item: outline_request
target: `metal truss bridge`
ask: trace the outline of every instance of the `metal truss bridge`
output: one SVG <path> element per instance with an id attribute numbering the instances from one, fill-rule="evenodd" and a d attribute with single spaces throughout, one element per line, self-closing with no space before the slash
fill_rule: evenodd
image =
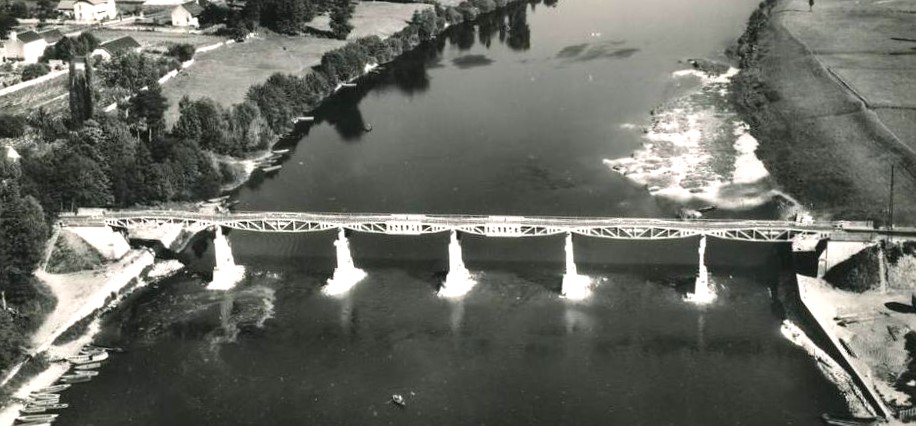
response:
<path id="1" fill-rule="evenodd" d="M 729 240 L 764 242 L 787 242 L 797 238 L 825 239 L 840 235 L 858 234 L 857 239 L 873 239 L 879 231 L 866 222 L 812 222 L 733 220 L 676 220 L 641 218 L 555 217 L 436 215 L 340 213 L 269 212 L 200 213 L 170 210 L 166 211 L 112 211 L 91 215 L 64 215 L 60 220 L 63 226 L 105 226 L 128 228 L 176 224 L 192 228 L 216 226 L 246 231 L 295 233 L 323 231 L 342 228 L 360 232 L 394 235 L 418 235 L 454 231 L 490 237 L 536 237 L 570 233 L 599 238 L 635 240 L 661 240 L 685 238 L 704 235 Z"/>

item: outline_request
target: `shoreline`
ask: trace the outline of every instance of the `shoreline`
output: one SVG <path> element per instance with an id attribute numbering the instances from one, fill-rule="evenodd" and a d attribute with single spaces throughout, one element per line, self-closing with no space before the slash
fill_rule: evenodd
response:
<path id="1" fill-rule="evenodd" d="M 883 22 L 895 12 L 881 9 L 877 2 L 864 1 L 859 6 L 844 0 L 826 0 L 812 11 L 801 10 L 790 0 L 766 0 L 753 14 L 733 53 L 739 59 L 741 71 L 732 82 L 731 100 L 743 120 L 751 125 L 751 133 L 760 143 L 758 154 L 779 185 L 789 194 L 803 202 L 805 208 L 826 219 L 872 220 L 879 224 L 887 222 L 891 165 L 896 166 L 895 224 L 916 224 L 916 199 L 902 195 L 916 191 L 916 152 L 900 140 L 878 116 L 876 102 L 868 103 L 850 84 L 840 77 L 841 73 L 855 76 L 859 85 L 868 86 L 862 81 L 876 81 L 872 86 L 879 86 L 889 77 L 871 70 L 872 61 L 891 61 L 891 59 L 873 59 L 877 53 L 894 59 L 881 50 L 887 48 L 869 40 L 859 41 L 869 33 L 890 37 L 896 28 L 872 28 L 867 33 L 854 29 L 825 27 L 824 20 L 852 21 L 861 17 L 863 8 L 868 8 L 868 19 Z M 838 38 L 858 49 L 872 48 L 874 52 L 843 52 L 844 44 L 836 42 Z M 893 97 L 872 87 L 867 87 L 873 97 Z M 896 61 L 887 66 L 899 66 Z"/>
<path id="2" fill-rule="evenodd" d="M 30 393 L 51 385 L 70 370 L 69 363 L 49 360 L 60 360 L 77 355 L 84 346 L 92 343 L 95 337 L 101 330 L 101 323 L 105 313 L 116 307 L 131 293 L 178 272 L 184 266 L 176 261 L 157 261 L 153 253 L 146 249 L 132 249 L 118 260 L 105 266 L 103 274 L 108 277 L 87 294 L 66 296 L 59 290 L 60 286 L 72 285 L 80 279 L 72 278 L 81 275 L 94 278 L 100 270 L 84 271 L 68 274 L 50 274 L 43 271 L 36 271 L 36 276 L 50 286 L 58 299 L 58 307 L 48 317 L 45 323 L 33 334 L 29 357 L 11 368 L 4 380 L 3 387 L 10 386 L 7 399 L 0 402 L 0 425 L 12 425 L 20 414 L 19 410 Z M 38 372 L 22 369 L 31 362 L 43 362 L 47 364 Z M 67 332 L 78 332 L 77 337 L 64 342 L 56 343 Z M 59 318 L 53 319 L 55 314 L 65 310 L 68 306 L 74 311 Z M 88 325 L 81 324 L 89 318 Z"/>

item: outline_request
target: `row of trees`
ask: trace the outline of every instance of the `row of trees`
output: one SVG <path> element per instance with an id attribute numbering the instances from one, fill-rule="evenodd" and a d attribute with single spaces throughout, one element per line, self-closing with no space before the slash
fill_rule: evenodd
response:
<path id="1" fill-rule="evenodd" d="M 332 33 L 336 38 L 345 39 L 353 28 L 350 22 L 354 9 L 351 0 L 249 0 L 242 9 L 237 10 L 218 3 L 209 3 L 199 18 L 201 25 L 206 26 L 218 24 L 226 24 L 230 33 L 241 35 L 255 30 L 259 25 L 279 33 L 292 35 L 299 34 L 305 31 L 305 26 L 319 13 L 329 13 Z"/>
<path id="2" fill-rule="evenodd" d="M 32 272 L 40 262 L 49 231 L 44 212 L 37 200 L 21 191 L 20 183 L 22 172 L 18 165 L 0 154 L 0 291 L 7 307 L 0 306 L 0 371 L 4 370 L 15 362 L 28 342 L 27 334 L 38 326 L 44 314 L 54 307 L 54 301 L 34 280 Z"/>

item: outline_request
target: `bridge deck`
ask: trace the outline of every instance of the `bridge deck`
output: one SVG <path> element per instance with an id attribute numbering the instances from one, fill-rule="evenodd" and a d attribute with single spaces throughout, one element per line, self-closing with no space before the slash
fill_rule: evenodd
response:
<path id="1" fill-rule="evenodd" d="M 117 211 L 91 216 L 63 216 L 60 222 L 66 226 L 106 226 L 122 227 L 153 226 L 168 223 L 190 226 L 216 226 L 256 232 L 310 232 L 341 228 L 364 232 L 400 235 L 415 235 L 454 231 L 497 237 L 515 237 L 538 236 L 572 233 L 603 238 L 626 239 L 670 239 L 705 235 L 734 240 L 753 241 L 789 241 L 797 237 L 826 238 L 835 233 L 875 234 L 876 230 L 867 222 L 825 222 L 799 223 L 791 221 L 727 220 L 683 220 L 636 218 L 570 217 L 543 216 L 537 217 L 505 216 L 432 215 L 348 213 L 250 212 L 215 214 L 175 211 Z"/>

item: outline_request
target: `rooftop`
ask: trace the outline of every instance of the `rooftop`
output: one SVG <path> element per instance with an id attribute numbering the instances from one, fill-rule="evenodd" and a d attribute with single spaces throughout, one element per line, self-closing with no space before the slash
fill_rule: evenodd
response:
<path id="1" fill-rule="evenodd" d="M 182 4 L 181 7 L 188 11 L 191 16 L 197 16 L 201 14 L 204 9 L 197 3 L 193 1 Z"/>
<path id="2" fill-rule="evenodd" d="M 124 51 L 136 49 L 141 47 L 140 43 L 130 36 L 126 36 L 100 44 L 99 48 L 104 50 L 111 54 L 113 54 Z"/>

